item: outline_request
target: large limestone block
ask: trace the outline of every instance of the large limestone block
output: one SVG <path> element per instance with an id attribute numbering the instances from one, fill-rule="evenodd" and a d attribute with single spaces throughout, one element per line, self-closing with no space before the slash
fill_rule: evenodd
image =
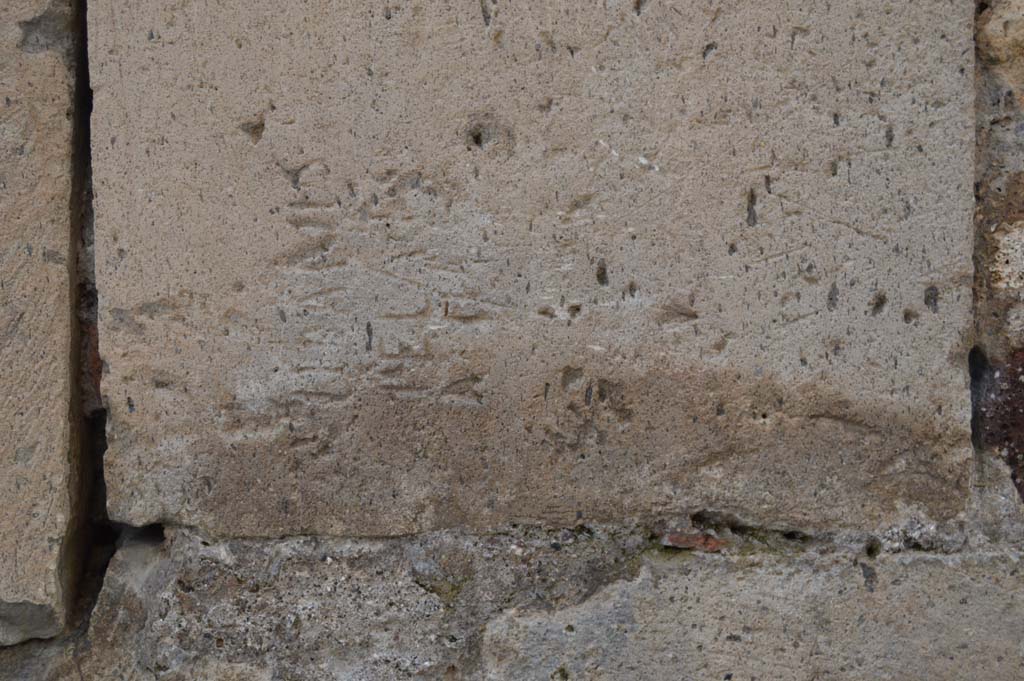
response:
<path id="1" fill-rule="evenodd" d="M 779 681 L 910 679 L 1015 681 L 1024 675 L 1022 578 L 1019 556 L 998 552 L 946 556 L 918 553 L 877 556 L 827 545 L 760 556 L 667 553 L 647 546 L 643 535 L 599 528 L 576 532 L 509 532 L 485 537 L 446 532 L 383 541 L 311 539 L 214 541 L 175 531 L 166 545 L 131 543 L 114 556 L 87 632 L 60 645 L 0 653 L 0 680 L 285 680 L 494 679 L 498 680 L 623 679 L 768 679 Z"/>
<path id="2" fill-rule="evenodd" d="M 69 63 L 69 1 L 7 0 L 0 4 L 0 501 L 0 646 L 56 633 L 63 622 L 68 573 L 64 568 L 71 517 L 72 462 L 70 416 L 71 301 L 71 153 L 73 76 Z"/>
<path id="3" fill-rule="evenodd" d="M 554 523 L 710 507 L 774 525 L 879 528 L 908 520 L 948 521 L 964 509 L 970 460 L 967 340 L 971 306 L 973 91 L 972 3 L 854 1 L 697 2 L 329 1 L 121 2 L 90 2 L 100 321 L 110 419 L 106 469 L 111 517 L 138 525 L 162 520 L 199 526 L 214 534 L 397 534 L 438 527 L 524 521 Z"/>

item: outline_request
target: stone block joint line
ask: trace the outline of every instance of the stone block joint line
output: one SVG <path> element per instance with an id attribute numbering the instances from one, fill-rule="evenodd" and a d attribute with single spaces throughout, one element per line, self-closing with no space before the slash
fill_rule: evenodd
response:
<path id="1" fill-rule="evenodd" d="M 72 145 L 71 240 L 74 256 L 72 260 L 72 317 L 73 341 L 71 345 L 72 393 L 72 422 L 77 424 L 77 473 L 73 479 L 76 484 L 75 523 L 79 541 L 75 565 L 71 568 L 76 585 L 69 607 L 70 624 L 84 626 L 96 597 L 101 581 L 96 579 L 94 566 L 98 557 L 97 548 L 104 543 L 102 516 L 102 494 L 103 412 L 100 393 L 102 366 L 99 354 L 96 320 L 97 300 L 94 269 L 94 218 L 92 206 L 91 132 L 92 96 L 89 78 L 87 32 L 87 0 L 73 0 L 71 28 L 73 60 L 75 72 Z"/>

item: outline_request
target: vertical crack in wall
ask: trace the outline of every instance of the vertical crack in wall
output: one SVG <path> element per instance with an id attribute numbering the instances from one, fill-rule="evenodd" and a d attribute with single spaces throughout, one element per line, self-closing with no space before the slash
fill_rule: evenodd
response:
<path id="1" fill-rule="evenodd" d="M 102 402 L 100 390 L 102 363 L 99 353 L 97 322 L 98 296 L 96 290 L 92 193 L 91 136 L 92 93 L 89 74 L 87 32 L 87 0 L 73 0 L 71 29 L 74 72 L 74 125 L 72 143 L 73 182 L 71 199 L 72 297 L 72 421 L 75 425 L 77 459 L 74 464 L 72 499 L 74 513 L 72 551 L 65 564 L 70 585 L 70 625 L 84 623 L 98 594 L 105 568 L 112 554 L 116 533 L 107 519 L 102 460 L 106 448 L 105 427 L 106 414 Z"/>

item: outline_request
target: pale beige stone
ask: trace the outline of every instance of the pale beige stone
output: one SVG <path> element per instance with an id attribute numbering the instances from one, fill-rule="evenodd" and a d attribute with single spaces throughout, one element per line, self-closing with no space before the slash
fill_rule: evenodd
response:
<path id="1" fill-rule="evenodd" d="M 6 0 L 0 4 L 0 502 L 0 646 L 56 633 L 62 625 L 70 571 L 66 569 L 73 471 L 70 418 L 71 300 L 70 268 L 74 260 L 70 248 L 71 153 L 73 76 L 68 60 L 70 3 L 59 0 Z"/>
<path id="2" fill-rule="evenodd" d="M 481 527 L 514 520 L 550 524 L 712 508 L 778 527 L 877 529 L 904 523 L 953 521 L 965 508 L 970 467 L 967 355 L 971 314 L 973 102 L 972 2 L 795 1 L 770 2 L 415 2 L 228 0 L 220 3 L 90 2 L 100 330 L 110 422 L 106 470 L 112 518 L 137 525 L 160 521 L 198 526 L 214 534 L 396 534 L 456 525 Z"/>

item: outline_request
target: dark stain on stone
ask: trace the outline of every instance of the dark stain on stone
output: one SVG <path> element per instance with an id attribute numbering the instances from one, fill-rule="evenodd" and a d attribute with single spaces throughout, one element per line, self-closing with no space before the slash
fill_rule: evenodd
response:
<path id="1" fill-rule="evenodd" d="M 991 363 L 982 349 L 976 346 L 968 354 L 971 382 L 972 414 L 972 441 L 977 449 L 991 450 L 1001 456 L 1010 469 L 1011 480 L 1024 501 L 1024 348 L 1013 351 L 1006 362 L 997 366 Z"/>
<path id="2" fill-rule="evenodd" d="M 254 145 L 259 143 L 262 139 L 265 128 L 265 117 L 262 113 L 257 117 L 250 121 L 243 122 L 239 127 L 241 131 L 247 134 Z"/>
<path id="3" fill-rule="evenodd" d="M 879 291 L 873 297 L 870 302 L 870 311 L 872 316 L 876 316 L 883 311 L 887 303 L 887 296 L 885 292 Z"/>

